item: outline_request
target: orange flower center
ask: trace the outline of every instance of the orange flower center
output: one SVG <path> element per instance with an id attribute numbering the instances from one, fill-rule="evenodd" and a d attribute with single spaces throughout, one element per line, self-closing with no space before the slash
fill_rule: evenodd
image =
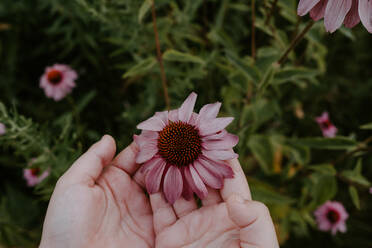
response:
<path id="1" fill-rule="evenodd" d="M 335 222 L 339 221 L 340 217 L 340 215 L 337 211 L 333 210 L 329 210 L 329 212 L 327 214 L 327 219 L 332 223 L 337 223 Z"/>
<path id="2" fill-rule="evenodd" d="M 48 81 L 55 85 L 61 82 L 62 78 L 62 73 L 59 71 L 54 69 L 50 71 L 49 71 L 47 75 Z"/>
<path id="3" fill-rule="evenodd" d="M 31 173 L 33 176 L 37 176 L 39 174 L 40 170 L 39 168 L 33 168 L 31 169 Z"/>
<path id="4" fill-rule="evenodd" d="M 177 122 L 171 122 L 159 133 L 158 144 L 159 153 L 168 163 L 179 166 L 186 166 L 190 164 L 198 158 L 202 151 L 201 146 L 201 138 L 197 129 L 192 125 L 179 121 Z"/>

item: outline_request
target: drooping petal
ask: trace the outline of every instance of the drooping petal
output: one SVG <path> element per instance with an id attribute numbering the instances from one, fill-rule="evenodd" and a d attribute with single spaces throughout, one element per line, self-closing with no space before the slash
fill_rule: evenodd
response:
<path id="1" fill-rule="evenodd" d="M 193 192 L 191 187 L 188 183 L 185 176 L 184 169 L 181 171 L 183 182 L 183 190 L 182 195 L 185 199 L 189 201 L 190 200 L 193 198 Z"/>
<path id="2" fill-rule="evenodd" d="M 234 118 L 230 117 L 225 117 L 223 118 L 217 118 L 207 121 L 200 123 L 199 127 L 200 135 L 205 136 L 213 134 L 218 132 L 224 129 L 232 122 Z"/>
<path id="3" fill-rule="evenodd" d="M 223 178 L 233 178 L 234 174 L 234 173 L 231 167 L 226 164 L 222 162 L 218 162 L 216 161 L 210 160 L 202 156 L 201 155 L 198 159 L 199 163 L 200 163 L 207 169 L 215 174 L 221 175 L 220 176 Z"/>
<path id="4" fill-rule="evenodd" d="M 163 173 L 166 165 L 166 163 L 164 160 L 163 162 L 159 163 L 155 166 L 147 173 L 145 178 L 146 188 L 149 194 L 153 194 L 159 191 L 161 182 L 162 180 Z"/>
<path id="5" fill-rule="evenodd" d="M 196 193 L 200 199 L 203 199 L 207 196 L 208 192 L 208 191 L 198 174 L 192 166 L 192 165 L 185 167 L 184 172 L 185 177 L 192 190 L 192 191 Z"/>
<path id="6" fill-rule="evenodd" d="M 352 2 L 352 0 L 329 0 L 329 1 L 326 8 L 324 20 L 325 27 L 328 32 L 332 33 L 338 29 L 342 24 L 347 14 L 351 8 Z"/>
<path id="7" fill-rule="evenodd" d="M 140 172 L 142 173 L 146 173 L 148 171 L 152 170 L 152 168 L 165 161 L 164 160 L 164 159 L 159 156 L 156 156 L 154 157 L 145 163 L 140 167 Z"/>
<path id="8" fill-rule="evenodd" d="M 313 20 L 317 21 L 323 18 L 324 16 L 326 7 L 328 3 L 328 0 L 321 0 L 310 12 L 310 16 Z"/>
<path id="9" fill-rule="evenodd" d="M 199 123 L 202 121 L 203 121 L 216 118 L 220 109 L 221 105 L 221 103 L 220 102 L 216 102 L 216 103 L 204 105 L 199 112 L 199 117 L 197 122 Z"/>
<path id="10" fill-rule="evenodd" d="M 193 92 L 192 92 L 183 103 L 180 108 L 179 107 L 178 114 L 179 120 L 183 122 L 188 123 L 193 112 L 197 96 L 197 94 Z"/>
<path id="11" fill-rule="evenodd" d="M 167 172 L 166 173 L 164 180 L 164 193 L 165 197 L 170 204 L 174 204 L 175 201 L 181 196 L 183 187 L 182 176 L 180 170 L 175 166 L 170 166 Z"/>
<path id="12" fill-rule="evenodd" d="M 157 116 L 154 116 L 144 121 L 137 125 L 138 130 L 139 129 L 153 131 L 160 131 L 165 127 L 165 123 Z"/>
<path id="13" fill-rule="evenodd" d="M 194 167 L 205 184 L 211 187 L 211 188 L 218 189 L 222 188 L 223 184 L 223 181 L 221 177 L 217 174 L 212 173 L 204 167 L 201 163 L 196 160 L 194 163 Z"/>
<path id="14" fill-rule="evenodd" d="M 358 24 L 360 21 L 360 19 L 358 11 L 358 4 L 359 0 L 353 0 L 352 6 L 346 17 L 345 16 L 344 24 L 346 27 L 351 28 Z"/>
<path id="15" fill-rule="evenodd" d="M 209 136 L 204 136 L 202 139 L 203 142 L 210 140 L 216 140 L 223 139 L 223 138 L 228 132 L 224 129 L 225 130 L 220 130 L 222 131 L 215 133 L 217 134 L 207 135 Z"/>
<path id="16" fill-rule="evenodd" d="M 201 145 L 207 150 L 225 150 L 233 148 L 238 142 L 239 141 L 239 137 L 236 135 L 230 134 L 226 134 L 223 139 L 219 140 L 207 140 Z"/>
<path id="17" fill-rule="evenodd" d="M 211 151 L 207 150 L 203 150 L 202 153 L 204 156 L 212 160 L 223 160 L 223 161 L 228 160 L 235 159 L 233 158 L 238 158 L 238 154 L 235 153 L 231 150 L 213 150 Z"/>
<path id="18" fill-rule="evenodd" d="M 320 0 L 300 0 L 299 5 L 298 3 L 297 13 L 298 15 L 303 16 L 307 14 Z"/>
<path id="19" fill-rule="evenodd" d="M 157 146 L 155 142 L 149 142 L 142 147 L 137 155 L 136 159 L 136 163 L 141 164 L 139 163 L 143 163 L 149 160 L 153 157 L 154 157 L 158 150 Z"/>
<path id="20" fill-rule="evenodd" d="M 360 0 L 359 3 L 359 15 L 362 23 L 369 33 L 372 33 L 372 0 Z"/>

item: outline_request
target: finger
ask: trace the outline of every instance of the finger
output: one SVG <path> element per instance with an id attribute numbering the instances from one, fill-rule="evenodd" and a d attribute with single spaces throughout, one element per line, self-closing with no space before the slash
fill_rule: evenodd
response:
<path id="1" fill-rule="evenodd" d="M 181 197 L 174 203 L 173 208 L 178 218 L 180 218 L 188 214 L 197 209 L 197 205 L 195 199 L 193 198 L 189 200 L 187 200 L 182 197 Z"/>
<path id="2" fill-rule="evenodd" d="M 224 182 L 224 187 L 222 188 L 220 192 L 223 200 L 226 201 L 231 195 L 236 194 L 247 200 L 252 200 L 251 195 L 246 177 L 242 169 L 238 160 L 239 159 L 232 159 L 234 160 L 227 161 L 233 170 L 234 174 L 234 178 L 225 179 Z"/>
<path id="3" fill-rule="evenodd" d="M 133 176 L 133 175 L 137 170 L 140 166 L 140 165 L 135 163 L 137 152 L 138 154 L 138 146 L 134 143 L 136 142 L 132 142 L 132 143 L 117 155 L 111 164 L 125 171 L 130 175 Z"/>
<path id="4" fill-rule="evenodd" d="M 146 172 L 142 170 L 137 170 L 134 175 L 133 178 L 133 179 L 138 185 L 144 189 L 145 189 L 145 178 Z"/>
<path id="5" fill-rule="evenodd" d="M 77 160 L 73 164 L 62 177 L 62 181 L 70 183 L 86 183 L 91 186 L 95 185 L 95 181 L 99 178 L 104 166 L 108 165 L 112 160 L 115 154 L 116 150 L 116 145 L 114 139 L 108 135 L 104 135 L 101 140 L 96 143 L 90 147 L 88 151 L 84 154 Z"/>
<path id="6" fill-rule="evenodd" d="M 209 206 L 217 204 L 223 201 L 222 200 L 219 190 L 213 189 L 209 187 L 207 187 L 208 191 L 208 193 L 207 197 L 202 200 L 203 207 L 204 206 Z"/>
<path id="7" fill-rule="evenodd" d="M 279 246 L 275 230 L 268 208 L 261 202 L 245 200 L 238 195 L 233 195 L 228 199 L 227 204 L 228 212 L 230 217 L 234 223 L 240 227 L 240 235 L 241 247 L 269 247 L 278 248 Z"/>
<path id="8" fill-rule="evenodd" d="M 169 203 L 167 203 L 163 194 L 164 193 L 156 193 L 151 195 L 150 196 L 150 201 L 153 213 L 153 217 L 154 229 L 155 233 L 157 234 L 163 231 L 164 229 L 173 224 L 177 221 L 177 218 L 175 213 L 172 207 Z"/>

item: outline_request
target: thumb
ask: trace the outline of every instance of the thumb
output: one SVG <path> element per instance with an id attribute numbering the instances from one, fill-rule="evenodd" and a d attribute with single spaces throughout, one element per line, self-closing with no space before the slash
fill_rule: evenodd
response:
<path id="1" fill-rule="evenodd" d="M 74 183 L 85 183 L 89 185 L 89 186 L 93 186 L 95 182 L 101 174 L 103 167 L 111 163 L 116 151 L 116 145 L 114 139 L 108 135 L 104 135 L 101 140 L 96 143 L 90 147 L 88 151 L 82 155 L 79 159 L 74 162 L 73 164 L 59 180 L 69 184 Z"/>
<path id="2" fill-rule="evenodd" d="M 241 197 L 237 195 L 233 195 L 227 200 L 227 205 L 229 216 L 236 225 L 240 227 L 240 244 L 242 248 L 255 247 L 274 248 L 278 248 L 279 246 L 276 235 L 275 230 L 268 208 L 261 202 L 245 200 Z"/>

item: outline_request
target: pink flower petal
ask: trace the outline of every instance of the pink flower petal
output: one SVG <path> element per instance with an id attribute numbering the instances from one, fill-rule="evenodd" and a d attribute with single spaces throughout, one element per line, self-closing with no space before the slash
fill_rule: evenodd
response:
<path id="1" fill-rule="evenodd" d="M 216 118 L 220 109 L 221 105 L 221 103 L 220 102 L 216 102 L 216 103 L 204 105 L 199 112 L 199 117 L 197 123 L 199 123 L 202 121 L 203 121 Z"/>
<path id="2" fill-rule="evenodd" d="M 158 117 L 156 116 L 154 116 L 144 121 L 137 125 L 138 130 L 139 129 L 151 131 L 160 131 L 165 127 L 165 123 Z"/>
<path id="3" fill-rule="evenodd" d="M 139 136 L 135 135 L 133 136 L 134 140 L 136 143 L 140 148 L 144 146 L 146 143 L 151 142 L 156 142 L 156 141 L 158 138 L 158 132 L 143 130 Z"/>
<path id="4" fill-rule="evenodd" d="M 207 159 L 202 156 L 201 155 L 198 159 L 199 163 L 200 163 L 207 169 L 213 173 L 218 175 L 222 177 L 223 178 L 232 178 L 234 177 L 234 173 L 231 167 L 228 165 L 222 162 L 219 162 Z"/>
<path id="5" fill-rule="evenodd" d="M 220 130 L 222 131 L 215 133 L 217 134 L 207 135 L 209 136 L 204 136 L 202 139 L 203 142 L 210 140 L 218 140 L 223 139 L 223 138 L 228 132 L 224 129 L 225 130 Z"/>
<path id="6" fill-rule="evenodd" d="M 165 176 L 164 181 L 164 193 L 165 197 L 170 204 L 174 204 L 175 201 L 181 197 L 183 186 L 182 176 L 180 170 L 175 166 L 170 166 Z"/>
<path id="7" fill-rule="evenodd" d="M 303 16 L 307 14 L 320 0 L 300 0 L 299 4 L 298 5 L 297 14 L 301 16 Z"/>
<path id="8" fill-rule="evenodd" d="M 204 199 L 207 196 L 208 192 L 208 191 L 198 174 L 192 166 L 193 165 L 189 165 L 191 166 L 185 167 L 184 172 L 185 177 L 192 190 L 192 191 L 196 193 L 200 199 Z"/>
<path id="9" fill-rule="evenodd" d="M 156 116 L 160 118 L 166 126 L 167 124 L 168 126 L 168 119 L 169 121 L 168 115 L 169 117 L 169 111 L 163 111 L 161 112 L 156 112 L 155 115 Z"/>
<path id="10" fill-rule="evenodd" d="M 183 103 L 179 109 L 178 112 L 179 120 L 183 122 L 188 123 L 193 112 L 197 96 L 197 94 L 193 92 L 192 92 Z"/>
<path id="11" fill-rule="evenodd" d="M 358 4 L 359 0 L 353 0 L 353 3 L 351 8 L 346 17 L 345 16 L 344 24 L 346 27 L 351 28 L 357 25 L 360 21 L 360 19 L 358 11 Z"/>
<path id="12" fill-rule="evenodd" d="M 164 159 L 159 156 L 156 156 L 154 157 L 145 163 L 140 167 L 140 172 L 142 173 L 146 173 L 146 172 L 151 170 L 156 166 L 157 166 L 161 163 L 165 162 Z"/>
<path id="13" fill-rule="evenodd" d="M 316 122 L 320 124 L 321 123 L 325 122 L 329 120 L 329 113 L 327 112 L 323 112 L 321 116 L 317 117 L 316 118 Z"/>
<path id="14" fill-rule="evenodd" d="M 329 1 L 326 8 L 324 20 L 325 27 L 328 32 L 332 33 L 338 29 L 342 24 L 347 14 L 351 8 L 352 2 L 352 0 L 329 0 Z"/>
<path id="15" fill-rule="evenodd" d="M 189 201 L 190 200 L 193 198 L 193 192 L 190 185 L 188 183 L 185 176 L 184 169 L 183 169 L 181 173 L 182 173 L 183 185 L 183 190 L 182 195 L 185 199 Z"/>
<path id="16" fill-rule="evenodd" d="M 216 174 L 211 173 L 209 170 L 208 170 L 201 164 L 197 161 L 194 162 L 194 167 L 198 173 L 204 183 L 212 188 L 217 189 L 221 189 L 223 185 L 223 181 L 221 177 Z"/>
<path id="17" fill-rule="evenodd" d="M 231 150 L 213 150 L 211 151 L 207 150 L 203 150 L 202 153 L 204 156 L 212 160 L 223 160 L 223 161 L 228 160 L 235 159 L 233 158 L 238 158 L 238 154 L 235 153 Z"/>
<path id="18" fill-rule="evenodd" d="M 199 126 L 199 130 L 201 135 L 204 136 L 210 135 L 218 132 L 224 129 L 232 122 L 234 118 L 230 117 L 226 117 L 224 118 L 215 118 L 215 119 L 203 122 L 201 122 Z"/>
<path id="19" fill-rule="evenodd" d="M 158 192 L 160 188 L 160 183 L 161 185 L 162 178 L 166 163 L 164 161 L 160 163 L 159 163 L 155 166 L 147 173 L 145 178 L 146 188 L 149 194 L 153 194 Z"/>
<path id="20" fill-rule="evenodd" d="M 6 126 L 2 123 L 0 123 L 0 135 L 4 135 L 6 132 Z"/>
<path id="21" fill-rule="evenodd" d="M 154 142 L 149 142 L 142 147 L 137 155 L 136 159 L 136 163 L 141 164 L 139 163 L 143 163 L 149 160 L 153 157 L 155 156 L 155 155 L 158 151 L 157 144 Z"/>
<path id="22" fill-rule="evenodd" d="M 233 148 L 238 143 L 239 139 L 239 137 L 235 135 L 231 134 L 226 134 L 223 139 L 219 140 L 207 140 L 202 143 L 203 148 L 204 148 L 207 150 L 227 150 Z"/>
<path id="23" fill-rule="evenodd" d="M 170 121 L 175 122 L 179 121 L 178 114 L 178 109 L 174 110 L 171 110 L 169 113 L 168 117 Z"/>
<path id="24" fill-rule="evenodd" d="M 335 137 L 338 130 L 338 129 L 333 125 L 327 128 L 322 130 L 323 134 L 324 137 L 328 137 L 331 138 Z"/>
<path id="25" fill-rule="evenodd" d="M 327 7 L 328 0 L 322 0 L 310 11 L 310 15 L 313 20 L 317 21 L 323 18 L 325 13 L 326 5 Z"/>
<path id="26" fill-rule="evenodd" d="M 362 23 L 369 33 L 372 33 L 372 0 L 360 0 L 359 3 L 359 15 Z"/>

